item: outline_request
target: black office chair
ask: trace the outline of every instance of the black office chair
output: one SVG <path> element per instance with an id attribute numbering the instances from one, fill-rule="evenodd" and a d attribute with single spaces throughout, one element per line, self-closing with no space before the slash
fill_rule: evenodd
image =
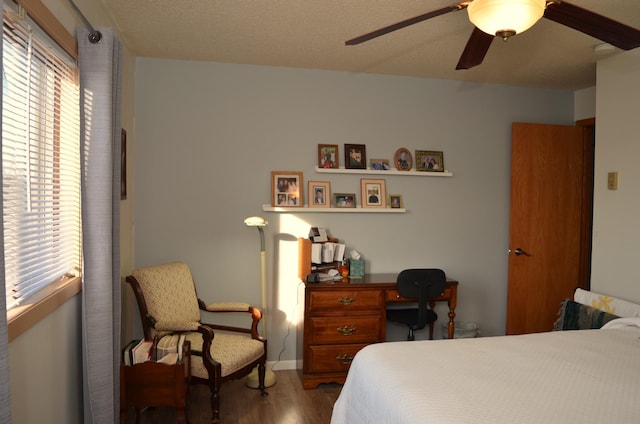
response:
<path id="1" fill-rule="evenodd" d="M 433 326 L 438 317 L 434 310 L 430 309 L 428 299 L 438 297 L 443 294 L 446 280 L 445 272 L 439 269 L 408 269 L 401 272 L 397 278 L 397 290 L 402 297 L 417 299 L 417 308 L 391 309 L 387 309 L 387 320 L 393 322 L 407 325 L 409 329 L 407 340 L 411 341 L 415 340 L 414 331 L 422 329 L 429 323 L 430 329 L 430 339 L 433 339 Z"/>

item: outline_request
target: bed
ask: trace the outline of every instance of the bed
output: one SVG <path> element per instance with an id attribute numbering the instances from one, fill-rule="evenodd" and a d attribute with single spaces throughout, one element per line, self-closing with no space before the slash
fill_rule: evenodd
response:
<path id="1" fill-rule="evenodd" d="M 603 423 L 640 423 L 640 317 L 626 317 L 609 320 L 599 329 L 557 331 L 524 335 L 466 339 L 384 343 L 367 346 L 356 355 L 333 411 L 331 424 L 386 423 L 480 424 Z"/>

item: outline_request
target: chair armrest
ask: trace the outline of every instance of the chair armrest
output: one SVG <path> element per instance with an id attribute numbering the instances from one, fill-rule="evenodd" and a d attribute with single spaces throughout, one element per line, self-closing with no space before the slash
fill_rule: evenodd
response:
<path id="1" fill-rule="evenodd" d="M 208 371 L 210 375 L 219 375 L 221 371 L 221 364 L 213 359 L 211 355 L 211 346 L 214 336 L 214 330 L 207 325 L 198 325 L 197 331 L 202 334 L 203 341 L 202 350 L 201 354 L 203 359 L 203 363 Z"/>
<path id="2" fill-rule="evenodd" d="M 199 301 L 200 309 L 210 312 L 250 312 L 251 307 L 248 303 L 236 302 L 219 302 L 206 305 L 201 301 Z"/>
<path id="3" fill-rule="evenodd" d="M 214 329 L 246 333 L 251 334 L 252 338 L 261 340 L 262 339 L 258 331 L 258 326 L 262 316 L 261 310 L 257 307 L 251 306 L 247 303 L 237 302 L 220 302 L 207 305 L 200 299 L 198 299 L 198 303 L 201 310 L 214 313 L 219 312 L 228 313 L 233 312 L 250 313 L 252 318 L 251 327 L 247 328 L 224 326 L 208 323 L 202 323 Z"/>

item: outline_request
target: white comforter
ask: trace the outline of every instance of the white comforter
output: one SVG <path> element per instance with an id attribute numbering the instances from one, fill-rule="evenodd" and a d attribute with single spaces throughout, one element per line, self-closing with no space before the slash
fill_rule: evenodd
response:
<path id="1" fill-rule="evenodd" d="M 357 354 L 351 366 L 347 379 L 333 410 L 332 424 L 384 423 L 485 424 L 613 423 L 624 424 L 640 424 L 640 329 L 637 322 L 634 326 L 625 321 L 622 329 L 613 327 L 609 329 L 555 332 L 514 336 L 467 339 L 385 343 L 368 346 Z"/>

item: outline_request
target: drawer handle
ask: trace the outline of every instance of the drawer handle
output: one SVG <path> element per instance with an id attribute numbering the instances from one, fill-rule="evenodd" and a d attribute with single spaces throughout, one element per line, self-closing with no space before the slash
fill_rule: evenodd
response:
<path id="1" fill-rule="evenodd" d="M 339 297 L 338 300 L 338 302 L 344 305 L 348 305 L 354 302 L 355 302 L 356 298 L 352 297 Z"/>
<path id="2" fill-rule="evenodd" d="M 353 354 L 340 354 L 335 358 L 343 364 L 350 364 L 352 361 L 355 355 Z"/>
<path id="3" fill-rule="evenodd" d="M 337 330 L 338 332 L 345 336 L 347 336 L 351 335 L 356 331 L 356 327 L 352 325 L 344 325 L 346 326 L 338 327 Z"/>

